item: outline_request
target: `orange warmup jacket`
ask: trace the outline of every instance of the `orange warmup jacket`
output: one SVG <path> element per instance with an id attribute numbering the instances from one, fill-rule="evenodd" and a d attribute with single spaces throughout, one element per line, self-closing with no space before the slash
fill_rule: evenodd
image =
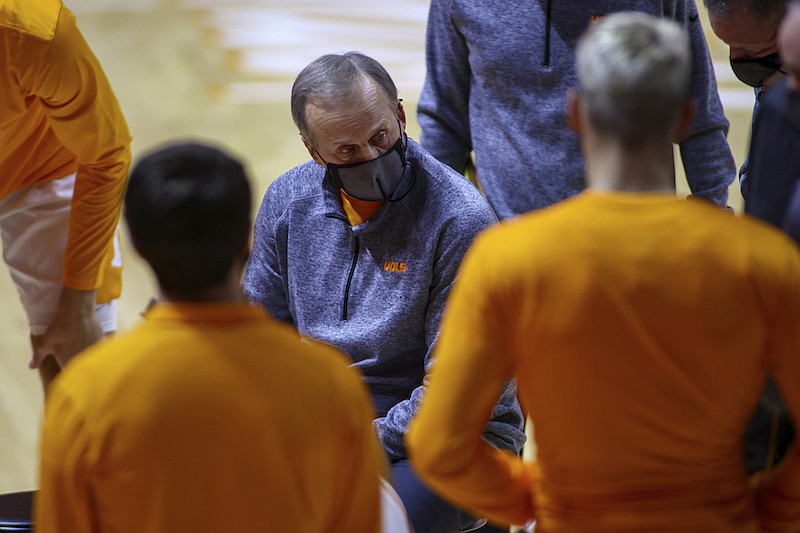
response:
<path id="1" fill-rule="evenodd" d="M 58 0 L 0 0 L 0 146 L 0 200 L 15 191 L 35 183 L 56 179 L 77 172 L 63 276 L 64 285 L 79 289 L 95 289 L 102 285 L 113 294 L 97 295 L 100 302 L 119 294 L 119 272 L 109 286 L 104 281 L 106 259 L 112 255 L 112 238 L 117 227 L 130 159 L 130 135 L 118 103 L 100 65 L 77 28 L 74 15 Z"/>
<path id="2" fill-rule="evenodd" d="M 150 309 L 138 327 L 95 344 L 68 364 L 48 394 L 41 443 L 40 489 L 34 506 L 38 533 L 94 533 L 117 532 L 159 533 L 280 532 L 315 533 L 374 533 L 380 530 L 379 481 L 384 455 L 372 425 L 374 414 L 366 386 L 348 358 L 329 346 L 300 339 L 295 330 L 268 317 L 260 308 L 246 304 L 208 304 L 162 303 Z"/>
<path id="3" fill-rule="evenodd" d="M 800 452 L 796 445 L 774 474 L 751 486 L 743 462 L 743 434 L 769 373 L 774 375 L 797 425 L 800 412 L 800 252 L 785 235 L 753 219 L 738 217 L 704 202 L 665 195 L 586 192 L 576 198 L 484 232 L 465 259 L 445 314 L 429 388 L 407 438 L 413 464 L 433 487 L 457 503 L 500 521 L 519 524 L 536 517 L 537 533 L 646 532 L 738 533 L 796 531 L 800 526 Z M 517 378 L 519 398 L 532 419 L 538 455 L 535 465 L 490 448 L 480 437 L 501 386 L 507 378 Z"/>

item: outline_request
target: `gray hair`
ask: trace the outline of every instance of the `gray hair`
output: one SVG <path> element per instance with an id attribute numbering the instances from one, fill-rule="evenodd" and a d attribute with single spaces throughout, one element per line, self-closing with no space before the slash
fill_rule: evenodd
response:
<path id="1" fill-rule="evenodd" d="M 704 4 L 709 13 L 716 18 L 721 19 L 727 19 L 735 13 L 740 13 L 753 18 L 760 23 L 769 25 L 769 27 L 777 27 L 785 11 L 787 0 L 704 0 Z"/>
<path id="2" fill-rule="evenodd" d="M 663 136 L 672 128 L 682 104 L 689 95 L 689 81 L 691 72 L 689 39 L 685 31 L 675 22 L 659 19 L 640 13 L 619 13 L 610 16 L 590 28 L 580 39 L 576 53 L 578 77 L 583 101 L 593 125 L 630 145 L 634 145 Z"/>
<path id="3" fill-rule="evenodd" d="M 397 89 L 392 79 L 383 66 L 374 59 L 359 52 L 351 51 L 343 54 L 329 54 L 319 57 L 303 69 L 297 77 L 293 85 L 291 95 L 291 110 L 294 122 L 303 135 L 310 138 L 307 120 L 306 111 L 308 103 L 337 102 L 350 99 L 363 90 L 362 82 L 366 79 L 371 80 L 386 93 L 388 103 L 392 104 L 397 101 Z"/>

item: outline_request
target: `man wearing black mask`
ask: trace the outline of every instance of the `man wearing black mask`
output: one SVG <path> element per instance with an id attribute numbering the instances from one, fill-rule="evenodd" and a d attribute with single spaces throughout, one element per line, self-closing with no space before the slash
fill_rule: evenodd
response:
<path id="1" fill-rule="evenodd" d="M 453 532 L 469 528 L 476 520 L 435 495 L 417 478 L 408 461 L 404 441 L 405 431 L 421 400 L 444 305 L 464 253 L 479 232 L 496 221 L 494 213 L 477 188 L 405 135 L 406 115 L 391 77 L 377 61 L 356 52 L 322 56 L 302 70 L 292 87 L 291 104 L 293 117 L 312 160 L 285 173 L 269 186 L 255 222 L 253 250 L 244 279 L 245 294 L 280 320 L 294 325 L 302 335 L 330 344 L 348 354 L 370 388 L 376 413 L 374 427 L 392 464 L 395 485 L 417 533 Z M 523 445 L 522 417 L 512 385 L 507 385 L 483 436 L 495 447 L 518 453 Z M 499 531 L 486 525 L 480 532 Z"/>
<path id="2" fill-rule="evenodd" d="M 730 64 L 734 73 L 740 81 L 754 88 L 756 99 L 753 114 L 753 122 L 755 122 L 762 93 L 768 89 L 784 75 L 776 38 L 778 25 L 785 10 L 786 0 L 704 0 L 712 29 L 717 36 L 730 47 Z M 740 169 L 740 184 L 743 197 L 747 200 L 749 188 L 748 178 L 749 172 L 749 156 Z"/>
<path id="3" fill-rule="evenodd" d="M 787 74 L 782 80 L 778 81 L 762 100 L 758 118 L 755 123 L 751 149 L 751 177 L 750 192 L 746 207 L 747 212 L 772 224 L 785 229 L 800 243 L 800 190 L 796 187 L 800 179 L 800 3 L 793 1 L 779 28 L 777 39 L 783 58 L 783 67 Z"/>

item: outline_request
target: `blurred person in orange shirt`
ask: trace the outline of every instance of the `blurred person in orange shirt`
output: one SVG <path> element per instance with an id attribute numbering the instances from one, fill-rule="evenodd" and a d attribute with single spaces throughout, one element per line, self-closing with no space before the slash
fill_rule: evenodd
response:
<path id="1" fill-rule="evenodd" d="M 77 28 L 74 15 L 58 0 L 0 0 L 0 143 L 0 223 L 4 259 L 16 285 L 30 325 L 33 354 L 30 366 L 39 370 L 46 391 L 51 380 L 73 355 L 116 328 L 116 301 L 121 291 L 121 261 L 116 233 L 129 164 L 131 137 L 118 103 L 98 61 Z"/>
<path id="2" fill-rule="evenodd" d="M 800 251 L 785 234 L 748 216 L 738 216 L 699 201 L 677 198 L 674 185 L 673 143 L 686 136 L 694 108 L 688 92 L 690 61 L 688 37 L 676 24 L 641 14 L 615 14 L 588 30 L 576 51 L 580 91 L 569 96 L 569 123 L 582 139 L 589 189 L 574 198 L 482 233 L 466 256 L 447 306 L 428 390 L 407 437 L 411 460 L 423 479 L 452 502 L 499 521 L 520 524 L 536 519 L 537 533 L 686 532 L 719 533 L 791 532 L 800 526 L 800 451 L 794 446 L 780 467 L 767 475 L 748 479 L 743 462 L 743 433 L 768 376 L 773 374 L 796 423 L 800 408 Z M 517 378 L 519 399 L 532 420 L 538 456 L 534 463 L 488 447 L 480 437 L 498 390 L 508 378 Z"/>
<path id="3" fill-rule="evenodd" d="M 53 384 L 47 398 L 41 445 L 40 490 L 35 502 L 36 530 L 40 533 L 129 532 L 146 533 L 254 531 L 373 533 L 380 529 L 380 474 L 387 465 L 372 425 L 374 414 L 366 387 L 344 354 L 326 345 L 300 339 L 295 330 L 270 318 L 264 311 L 246 301 L 239 283 L 248 254 L 252 206 L 250 184 L 241 163 L 220 149 L 197 143 L 178 143 L 154 151 L 134 165 L 125 202 L 125 216 L 133 245 L 152 268 L 159 285 L 159 299 L 134 329 L 97 343 L 73 359 Z"/>

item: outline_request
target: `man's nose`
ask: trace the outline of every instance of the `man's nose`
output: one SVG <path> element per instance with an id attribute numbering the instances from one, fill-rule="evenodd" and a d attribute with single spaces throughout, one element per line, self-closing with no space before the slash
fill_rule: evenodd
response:
<path id="1" fill-rule="evenodd" d="M 373 145 L 368 145 L 363 147 L 359 154 L 358 162 L 363 162 L 371 160 L 376 158 L 383 154 L 386 151 L 377 146 Z"/>

